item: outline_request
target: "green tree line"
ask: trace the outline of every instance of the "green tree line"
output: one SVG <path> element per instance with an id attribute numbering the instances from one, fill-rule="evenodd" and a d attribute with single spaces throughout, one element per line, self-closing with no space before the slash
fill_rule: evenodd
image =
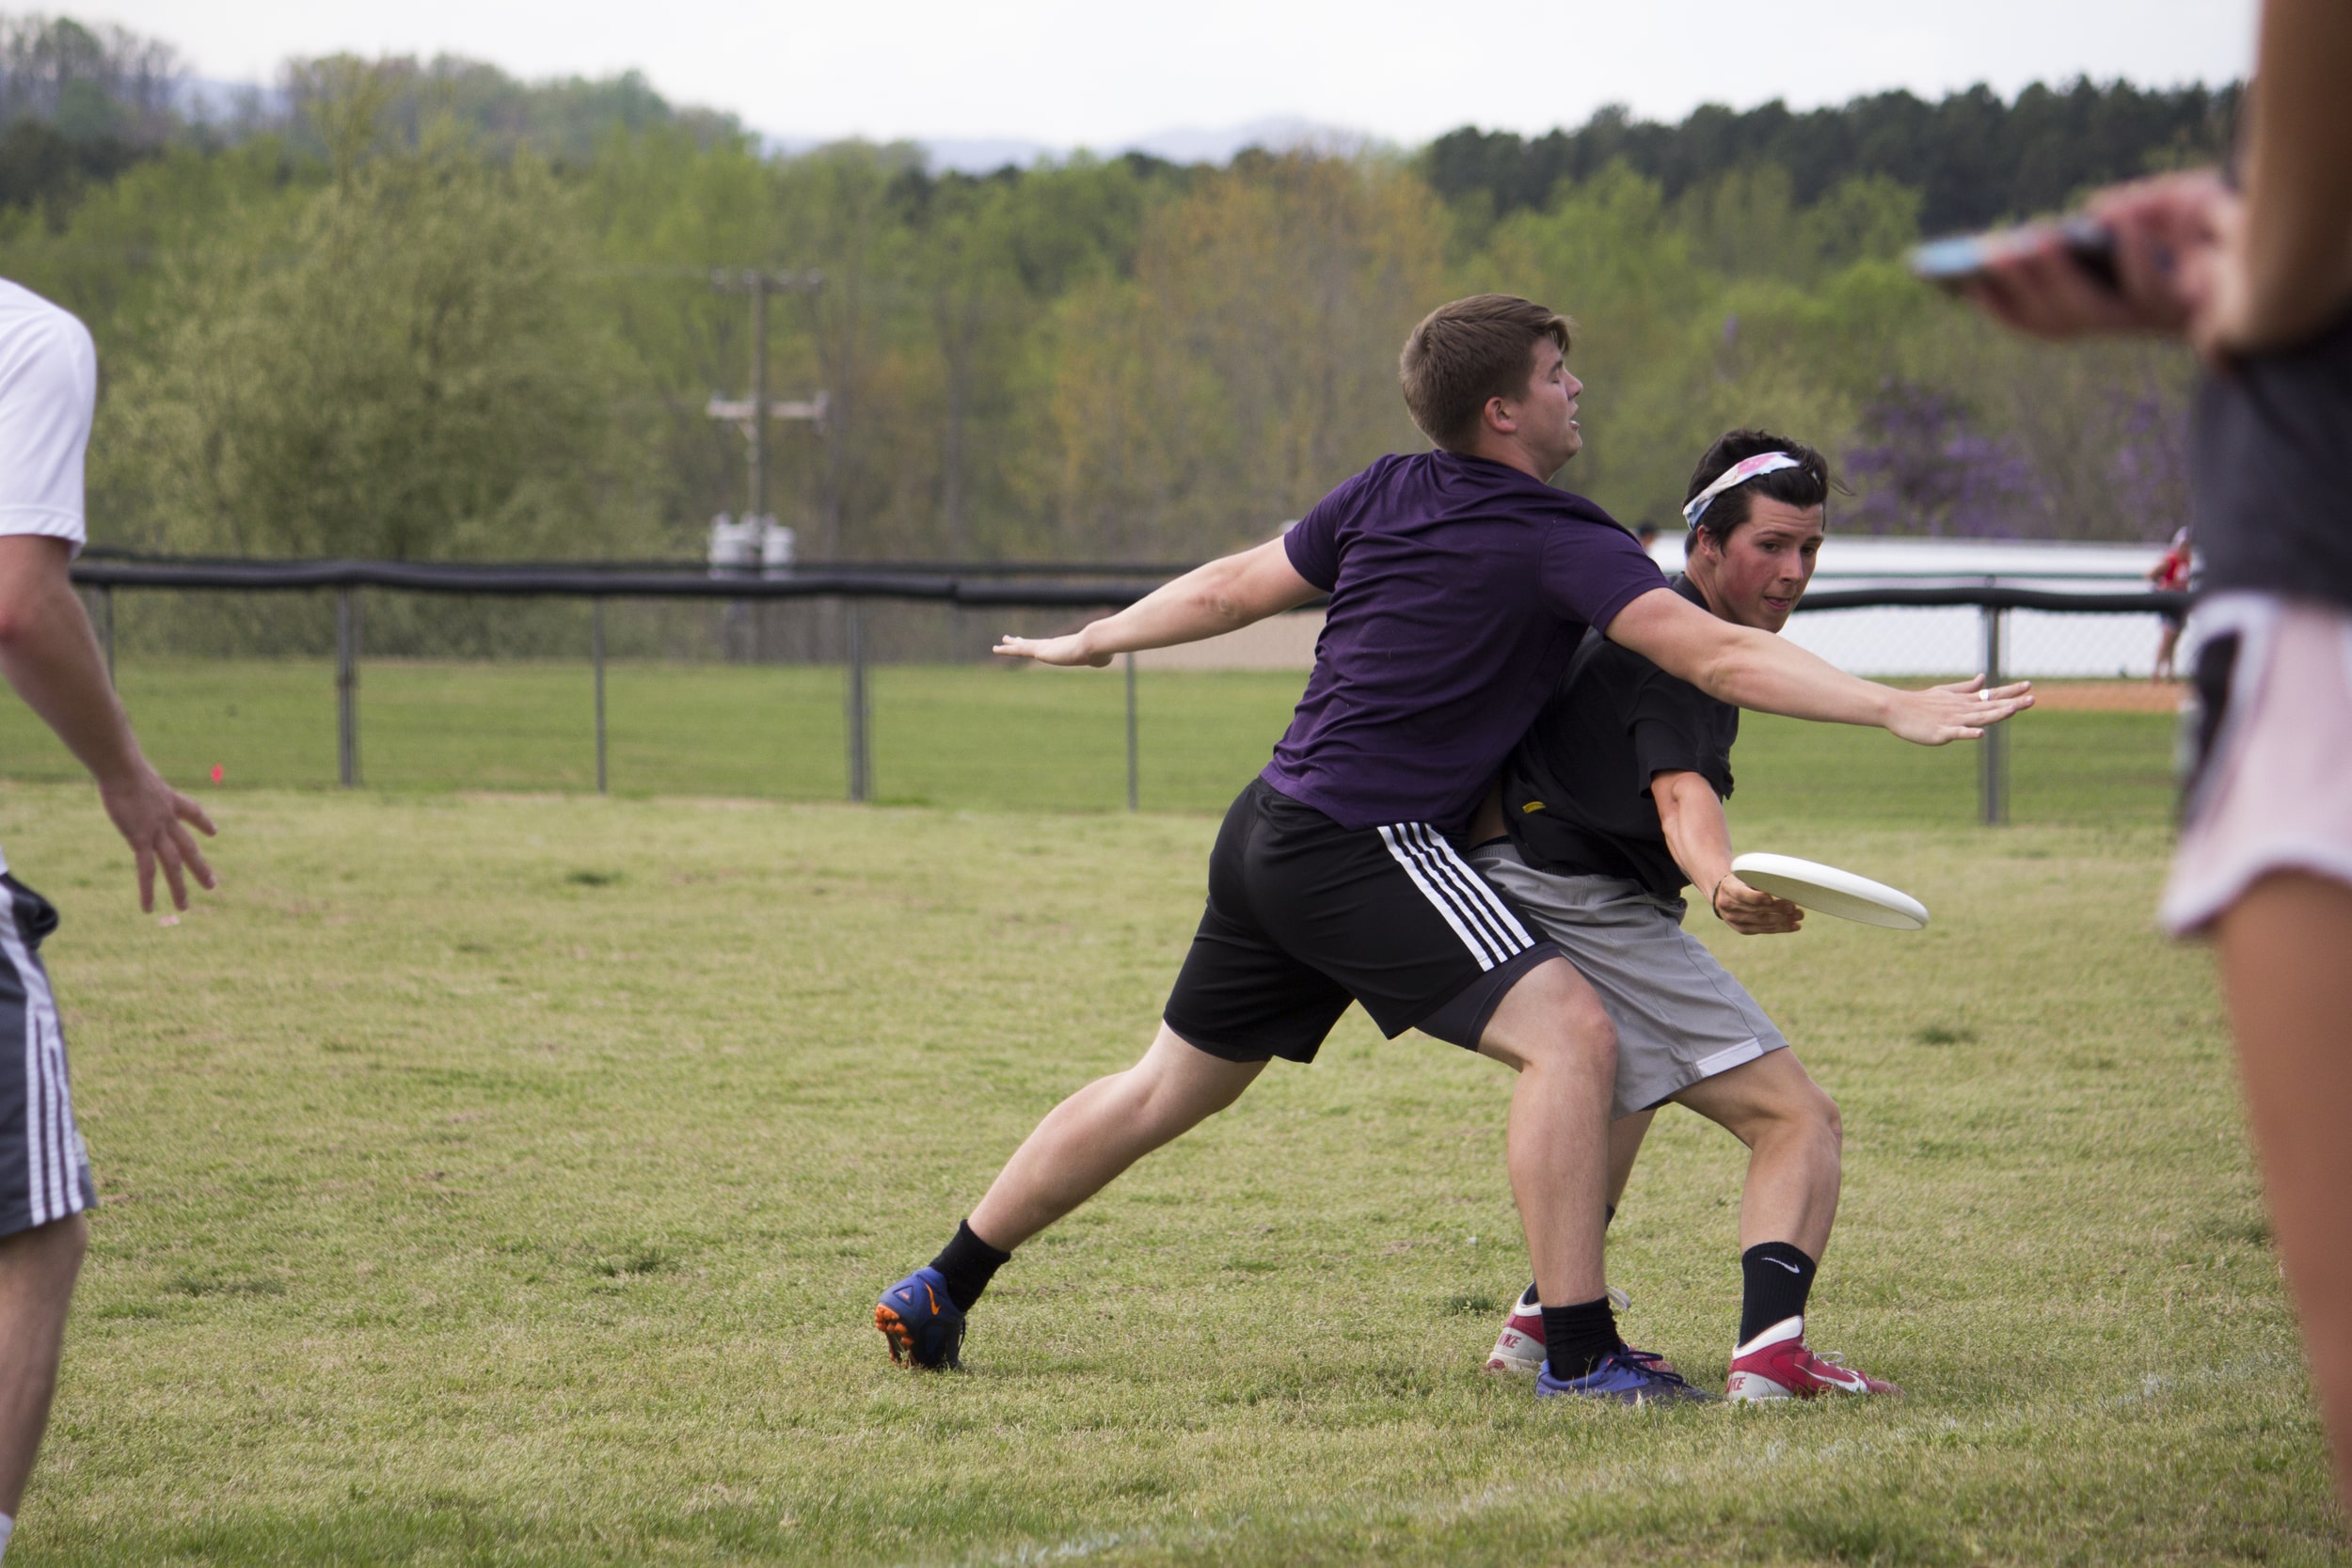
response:
<path id="1" fill-rule="evenodd" d="M 721 117 L 673 108 L 636 80 L 522 88 L 483 67 L 338 58 L 292 67 L 283 114 L 165 135 L 63 194 L 0 211 L 0 271 L 77 311 L 98 337 L 103 386 L 92 456 L 93 533 L 105 543 L 172 552 L 479 559 L 698 557 L 711 515 L 744 510 L 742 437 L 704 412 L 712 393 L 739 396 L 751 375 L 747 303 L 711 286 L 713 268 L 817 273 L 821 282 L 771 299 L 765 375 L 773 396 L 828 395 L 825 421 L 771 427 L 769 504 L 814 558 L 1196 558 L 1263 536 L 1375 455 L 1422 445 L 1395 392 L 1395 353 L 1411 323 L 1439 300 L 1481 288 L 1530 293 L 1578 318 L 1587 450 L 1563 479 L 1629 521 L 1671 519 L 1698 451 L 1726 425 L 1766 423 L 1830 450 L 1855 488 L 1832 526 L 2032 537 L 2156 538 L 2180 520 L 2176 429 L 2187 367 L 2151 344 L 2055 356 L 1995 335 L 1903 273 L 1899 259 L 1963 162 L 1907 164 L 1867 128 L 1886 100 L 1779 119 L 1784 136 L 1640 127 L 1605 115 L 1561 143 L 1588 150 L 1608 124 L 1629 135 L 1606 158 L 1578 151 L 1532 185 L 1542 147 L 1462 132 L 1413 155 L 1245 154 L 1225 167 L 1081 157 L 979 177 L 930 171 L 916 148 L 848 143 L 781 157 Z M 2185 121 L 2189 98 L 2113 87 L 1928 104 L 1930 131 L 1991 103 L 2003 213 L 2060 204 L 2082 185 L 2210 146 L 2214 99 Z M 2114 109 L 2094 147 L 2069 115 L 2088 94 Z"/>

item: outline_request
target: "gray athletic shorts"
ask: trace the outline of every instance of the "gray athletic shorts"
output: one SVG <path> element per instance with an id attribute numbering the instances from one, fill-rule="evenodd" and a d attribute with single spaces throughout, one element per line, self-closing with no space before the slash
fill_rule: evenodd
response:
<path id="1" fill-rule="evenodd" d="M 1787 1046 L 1787 1040 L 1740 983 L 1681 925 L 1684 901 L 1658 897 L 1631 880 L 1603 877 L 1556 875 L 1531 868 L 1508 842 L 1495 842 L 1470 852 L 1470 863 L 1536 921 L 1597 993 L 1618 1034 L 1618 1056 L 1612 1116 L 1617 1118 L 1656 1106 L 1691 1085 Z"/>

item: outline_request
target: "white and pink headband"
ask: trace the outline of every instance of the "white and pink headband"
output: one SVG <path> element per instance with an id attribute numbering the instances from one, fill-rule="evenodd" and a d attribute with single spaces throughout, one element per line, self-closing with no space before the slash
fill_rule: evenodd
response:
<path id="1" fill-rule="evenodd" d="M 1771 451 L 1754 455 L 1740 461 L 1726 470 L 1686 505 L 1683 514 L 1688 528 L 1695 528 L 1713 499 L 1722 493 L 1758 476 L 1803 466 L 1798 459 L 1784 451 Z"/>

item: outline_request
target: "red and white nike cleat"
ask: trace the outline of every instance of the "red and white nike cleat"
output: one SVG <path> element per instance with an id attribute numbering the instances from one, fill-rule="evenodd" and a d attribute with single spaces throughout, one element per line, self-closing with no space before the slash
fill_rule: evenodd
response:
<path id="1" fill-rule="evenodd" d="M 1514 1304 L 1485 1367 L 1488 1372 L 1534 1376 L 1540 1372 L 1548 1359 L 1545 1332 L 1540 1307 L 1530 1292 Z M 1629 1309 L 1629 1297 L 1613 1286 L 1606 1289 L 1614 1311 L 1622 1312 Z"/>
<path id="2" fill-rule="evenodd" d="M 1727 1380 L 1726 1398 L 1733 1403 L 1814 1398 L 1823 1393 L 1843 1394 L 1900 1395 L 1902 1389 L 1843 1365 L 1837 1354 L 1815 1354 L 1803 1341 L 1803 1317 L 1791 1317 L 1758 1335 L 1754 1340 L 1735 1348 Z"/>

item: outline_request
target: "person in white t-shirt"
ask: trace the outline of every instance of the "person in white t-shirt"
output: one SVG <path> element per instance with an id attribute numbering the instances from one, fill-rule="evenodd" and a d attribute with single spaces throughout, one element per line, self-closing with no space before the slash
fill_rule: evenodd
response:
<path id="1" fill-rule="evenodd" d="M 89 334 L 74 316 L 14 283 L 0 280 L 0 674 L 93 774 L 106 813 L 135 852 L 141 908 L 151 910 L 159 868 L 175 907 L 186 909 L 188 876 L 209 890 L 217 883 L 189 830 L 215 831 L 201 807 L 169 787 L 145 758 L 112 689 L 97 641 L 68 573 L 85 539 L 83 463 L 94 407 L 97 361 Z M 96 1201 L 85 1150 L 72 1116 L 63 1038 L 39 945 L 57 923 L 55 908 L 14 878 L 0 854 L 0 1558 L 4 1555 L 56 1387 L 65 1318 L 87 1240 L 84 1213 Z"/>

